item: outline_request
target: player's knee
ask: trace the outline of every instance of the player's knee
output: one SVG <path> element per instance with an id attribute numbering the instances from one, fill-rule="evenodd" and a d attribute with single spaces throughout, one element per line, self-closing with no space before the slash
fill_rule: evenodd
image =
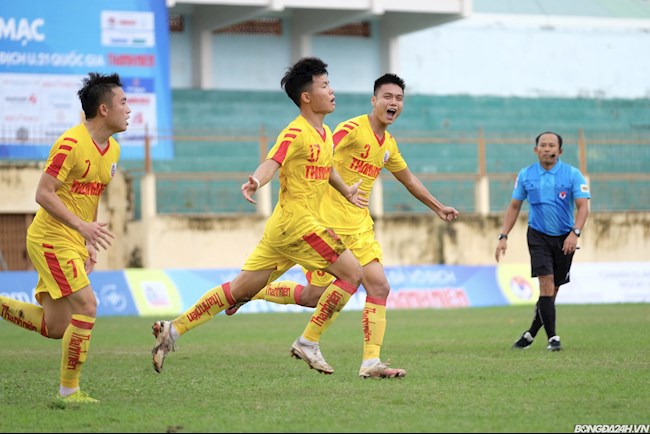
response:
<path id="1" fill-rule="evenodd" d="M 358 274 L 353 272 L 349 272 L 340 277 L 340 280 L 345 282 L 355 289 L 359 287 L 362 281 L 362 274 L 360 273 Z"/>
<path id="2" fill-rule="evenodd" d="M 345 275 L 340 278 L 356 287 L 357 287 L 361 284 L 363 277 L 363 270 L 360 264 L 357 262 L 349 265 L 345 271 Z"/>
<path id="3" fill-rule="evenodd" d="M 53 324 L 47 324 L 47 331 L 46 338 L 58 340 L 62 338 L 69 324 L 69 322 L 65 324 L 59 321 L 58 321 Z"/>
<path id="4" fill-rule="evenodd" d="M 64 297 L 66 301 L 70 314 L 77 314 L 86 316 L 96 318 L 97 306 L 97 300 L 90 285 L 88 285 L 82 289 L 68 296 Z"/>
<path id="5" fill-rule="evenodd" d="M 73 313 L 84 315 L 89 317 L 96 318 L 97 306 L 96 300 L 94 299 L 85 303 L 81 304 Z"/>
<path id="6" fill-rule="evenodd" d="M 302 291 L 300 295 L 300 305 L 307 307 L 312 308 L 316 307 L 320 298 L 325 288 L 310 286 L 312 285 L 307 285 Z"/>
<path id="7" fill-rule="evenodd" d="M 369 296 L 375 298 L 382 298 L 384 299 L 388 297 L 390 290 L 390 286 L 387 281 L 385 283 L 377 285 L 376 284 L 364 286 L 368 295 Z"/>

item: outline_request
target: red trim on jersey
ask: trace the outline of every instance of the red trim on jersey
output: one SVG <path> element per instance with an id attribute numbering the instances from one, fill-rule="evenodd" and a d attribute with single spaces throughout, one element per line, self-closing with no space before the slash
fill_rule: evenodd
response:
<path id="1" fill-rule="evenodd" d="M 44 255 L 49 269 L 64 297 L 65 296 L 72 294 L 72 290 L 59 263 L 55 254 L 51 252 L 45 252 Z"/>
<path id="2" fill-rule="evenodd" d="M 327 131 L 324 129 L 322 133 L 320 131 L 319 134 L 320 136 L 323 141 L 325 141 L 327 137 Z"/>
<path id="3" fill-rule="evenodd" d="M 376 305 L 385 306 L 386 306 L 387 299 L 385 298 L 381 298 L 366 296 L 366 303 L 371 303 Z"/>
<path id="4" fill-rule="evenodd" d="M 377 141 L 380 146 L 380 148 L 383 144 L 385 140 L 385 136 L 384 134 L 381 138 L 373 131 L 374 134 Z"/>
<path id="5" fill-rule="evenodd" d="M 348 134 L 357 127 L 359 126 L 359 123 L 349 121 L 343 125 L 333 136 L 334 147 Z"/>
<path id="6" fill-rule="evenodd" d="M 335 262 L 339 257 L 338 253 L 331 248 L 324 240 L 315 233 L 311 233 L 302 237 L 317 253 L 318 253 L 331 264 Z"/>
<path id="7" fill-rule="evenodd" d="M 332 283 L 349 294 L 352 295 L 357 291 L 357 286 L 354 285 L 350 283 L 340 279 L 337 279 Z"/>
<path id="8" fill-rule="evenodd" d="M 74 318 L 71 321 L 71 325 L 81 329 L 90 330 L 93 328 L 94 324 L 93 322 L 82 321 Z"/>
<path id="9" fill-rule="evenodd" d="M 282 142 L 277 151 L 271 158 L 280 164 L 284 163 L 288 149 L 288 148 L 292 142 L 292 141 L 287 140 Z"/>
<path id="10" fill-rule="evenodd" d="M 54 246 L 50 244 L 47 244 L 43 243 L 42 246 L 43 248 L 52 249 L 54 248 Z"/>
<path id="11" fill-rule="evenodd" d="M 110 147 L 110 137 L 107 141 L 107 145 L 105 149 L 103 150 L 93 141 L 95 140 L 91 138 L 92 141 L 98 151 L 102 156 L 105 155 Z"/>
<path id="12" fill-rule="evenodd" d="M 349 131 L 342 129 L 343 130 L 338 130 L 333 136 L 334 147 L 336 147 L 341 140 L 347 135 L 349 134 Z"/>
<path id="13" fill-rule="evenodd" d="M 46 173 L 56 178 L 57 177 L 66 158 L 67 158 L 68 154 L 64 153 L 60 153 L 55 155 L 50 166 L 47 166 Z"/>
<path id="14" fill-rule="evenodd" d="M 60 144 L 59 149 L 68 151 L 72 150 L 72 146 L 68 145 L 61 145 Z"/>
<path id="15" fill-rule="evenodd" d="M 75 139 L 70 137 L 66 137 L 62 140 L 65 141 L 69 141 L 76 144 L 77 143 L 79 142 Z"/>
<path id="16" fill-rule="evenodd" d="M 88 164 L 86 171 L 83 173 L 82 178 L 85 178 L 88 173 L 91 166 L 91 164 L 90 160 L 86 159 L 85 162 L 87 164 Z"/>
<path id="17" fill-rule="evenodd" d="M 230 286 L 230 282 L 225 282 L 227 283 L 222 284 L 222 288 L 226 297 L 226 301 L 228 302 L 230 306 L 232 306 L 236 304 L 236 302 L 231 293 Z"/>

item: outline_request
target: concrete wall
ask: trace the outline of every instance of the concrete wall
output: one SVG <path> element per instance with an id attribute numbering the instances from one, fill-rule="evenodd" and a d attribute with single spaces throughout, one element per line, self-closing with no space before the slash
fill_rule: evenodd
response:
<path id="1" fill-rule="evenodd" d="M 131 221 L 132 201 L 129 185 L 121 174 L 116 177 L 107 190 L 100 207 L 100 220 L 108 220 L 116 239 L 110 250 L 99 254 L 98 270 L 117 269 L 144 266 L 150 268 L 201 268 L 240 267 L 261 237 L 266 220 L 262 217 L 238 215 L 222 217 L 184 217 L 159 215 L 143 221 Z M 494 255 L 503 215 L 463 215 L 455 222 L 448 224 L 429 214 L 417 215 L 388 216 L 378 220 L 376 226 L 377 236 L 384 249 L 384 261 L 386 265 L 407 265 L 436 263 L 478 265 L 494 263 Z M 575 258 L 575 262 L 650 261 L 650 213 L 628 213 L 594 213 L 590 217 L 580 242 L 581 248 Z M 38 207 L 32 201 L 40 173 L 39 166 L 17 169 L 0 167 L 0 191 L 3 198 L 0 213 L 35 212 Z M 526 215 L 522 214 L 509 237 L 509 248 L 504 259 L 505 263 L 527 263 L 529 259 L 526 241 Z"/>
<path id="2" fill-rule="evenodd" d="M 643 56 L 650 46 L 650 20 L 645 16 L 618 18 L 582 16 L 578 13 L 568 14 L 556 9 L 554 13 L 546 13 L 545 9 L 584 8 L 589 3 L 596 7 L 603 2 L 560 2 L 552 0 L 538 12 L 512 13 L 503 9 L 520 7 L 522 0 L 509 2 L 496 0 L 492 6 L 476 2 L 473 15 L 467 18 L 397 37 L 397 70 L 391 70 L 405 78 L 409 95 L 481 95 L 531 97 L 594 98 L 646 98 L 650 92 L 647 76 L 650 69 L 650 56 Z M 285 33 L 281 36 L 212 34 L 212 57 L 214 61 L 211 79 L 215 89 L 278 90 L 279 79 L 290 62 L 291 38 L 289 26 L 285 24 Z M 369 38 L 334 37 L 314 36 L 311 53 L 322 58 L 329 64 L 330 79 L 336 92 L 358 92 L 367 94 L 373 81 L 384 72 L 377 61 L 387 53 L 381 52 L 380 35 L 375 24 Z M 170 34 L 171 86 L 175 89 L 192 88 L 192 73 L 198 64 L 191 57 L 193 18 L 187 15 L 185 32 Z M 350 62 L 351 51 L 356 62 Z"/>
<path id="3" fill-rule="evenodd" d="M 254 216 L 243 216 L 192 218 L 168 216 L 158 216 L 147 222 L 130 223 L 125 242 L 135 249 L 143 248 L 144 259 L 148 268 L 203 268 L 240 267 L 259 240 L 264 229 L 265 219 Z M 462 215 L 457 221 L 450 224 L 440 221 L 437 216 L 417 215 L 384 217 L 376 222 L 377 236 L 384 249 L 384 264 L 389 265 L 443 264 L 482 265 L 495 263 L 494 255 L 503 217 L 495 214 L 484 217 L 476 215 Z M 575 258 L 576 262 L 648 261 L 650 257 L 650 213 L 598 213 L 590 216 L 579 244 L 581 248 Z M 509 237 L 508 249 L 503 263 L 528 263 L 529 257 L 526 240 L 527 216 L 522 214 Z M 141 234 L 149 239 L 144 244 L 131 234 Z"/>
<path id="4" fill-rule="evenodd" d="M 109 222 L 109 228 L 116 237 L 115 241 L 108 252 L 99 251 L 97 269 L 119 269 L 124 267 L 127 262 L 133 248 L 130 244 L 123 242 L 128 231 L 129 222 L 131 218 L 133 201 L 130 196 L 130 188 L 122 172 L 118 171 L 115 177 L 107 189 L 100 203 L 98 214 L 98 221 Z M 19 165 L 13 164 L 7 165 L 0 165 L 0 214 L 35 214 L 39 207 L 35 200 L 35 193 L 43 168 L 43 163 L 30 163 Z"/>
<path id="5" fill-rule="evenodd" d="M 650 70 L 650 56 L 638 56 L 633 53 L 648 52 L 650 45 L 650 19 L 591 18 L 578 16 L 503 14 L 477 14 L 465 19 L 400 37 L 400 69 L 408 84 L 409 94 L 455 95 L 459 94 L 532 97 L 601 98 L 647 98 L 650 87 L 642 77 Z M 570 4 L 575 2 L 553 2 Z M 512 4 L 520 2 L 500 2 Z"/>

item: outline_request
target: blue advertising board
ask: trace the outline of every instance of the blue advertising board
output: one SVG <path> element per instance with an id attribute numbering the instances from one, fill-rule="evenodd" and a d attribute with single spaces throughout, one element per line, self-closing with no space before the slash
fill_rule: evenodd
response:
<path id="1" fill-rule="evenodd" d="M 387 309 L 446 309 L 516 305 L 534 305 L 539 296 L 538 280 L 530 276 L 530 264 L 501 264 L 477 266 L 451 265 L 385 266 L 385 270 L 391 289 L 387 302 Z M 162 318 L 174 317 L 190 308 L 211 288 L 234 279 L 241 271 L 237 268 L 216 268 L 212 269 L 127 269 L 119 271 L 94 271 L 89 277 L 98 302 L 97 316 L 152 316 Z M 580 277 L 567 285 L 558 298 L 558 303 L 650 303 L 650 275 L 648 263 L 574 263 L 572 274 Z M 33 295 L 38 276 L 35 271 L 0 271 L 0 295 L 26 302 L 36 303 Z M 297 305 L 281 305 L 254 299 L 237 312 L 244 313 L 313 311 Z M 363 310 L 366 296 L 362 285 L 346 305 L 345 310 Z M 307 283 L 301 267 L 295 266 L 278 279 L 298 282 L 303 285 Z"/>
<path id="2" fill-rule="evenodd" d="M 126 280 L 122 271 L 97 271 L 90 275 L 91 282 L 97 301 L 97 316 L 138 316 L 139 312 L 133 298 L 132 292 Z M 38 274 L 34 271 L 6 271 L 0 273 L 0 295 L 25 302 L 37 304 L 34 294 L 34 289 L 38 280 Z"/>
<path id="3" fill-rule="evenodd" d="M 170 79 L 169 74 L 169 45 L 168 16 L 165 0 L 3 0 L 0 9 L 0 159 L 45 159 L 54 140 L 67 129 L 81 122 L 83 115 L 77 93 L 83 79 L 89 72 L 116 73 L 121 75 L 131 112 L 128 130 L 115 136 L 121 145 L 123 159 L 140 159 L 144 157 L 145 133 L 150 137 L 151 157 L 155 159 L 173 159 Z"/>
<path id="4" fill-rule="evenodd" d="M 527 265 L 510 265 L 497 266 L 453 266 L 449 265 L 385 266 L 386 275 L 391 285 L 391 290 L 387 303 L 387 309 L 415 309 L 430 308 L 435 309 L 498 306 L 512 304 L 532 304 L 537 300 L 538 290 Z M 189 309 L 205 292 L 222 283 L 232 281 L 241 270 L 235 268 L 215 269 L 128 269 L 120 271 L 94 271 L 89 277 L 98 301 L 98 316 L 130 315 L 143 316 L 174 316 Z M 0 273 L 0 295 L 28 302 L 36 303 L 32 293 L 39 275 L 34 271 L 9 271 Z M 295 304 L 282 305 L 256 300 L 245 305 L 240 309 L 240 313 L 283 312 L 299 312 L 312 310 Z M 363 310 L 366 297 L 365 290 L 362 285 L 345 306 L 345 310 Z M 300 266 L 295 266 L 278 279 L 297 282 L 303 285 L 308 284 Z"/>
<path id="5" fill-rule="evenodd" d="M 539 297 L 538 279 L 531 277 L 530 264 L 500 264 L 477 266 L 451 265 L 385 266 L 385 270 L 391 289 L 387 302 L 387 309 L 447 309 L 517 305 L 534 305 Z M 127 269 L 119 271 L 94 271 L 89 277 L 98 302 L 97 316 L 149 316 L 161 318 L 171 318 L 189 309 L 211 288 L 234 279 L 241 271 L 236 268 L 215 269 Z M 650 264 L 646 262 L 632 263 L 575 263 L 571 274 L 577 276 L 558 294 L 558 304 L 597 303 L 650 303 Z M 36 271 L 0 271 L 0 296 L 7 297 L 34 304 L 34 290 L 38 277 Z M 237 313 L 288 312 L 314 311 L 298 305 L 281 305 L 255 299 L 244 305 Z M 345 310 L 363 310 L 366 294 L 362 285 L 346 305 Z M 303 285 L 307 283 L 301 267 L 295 266 L 277 280 L 293 280 Z"/>

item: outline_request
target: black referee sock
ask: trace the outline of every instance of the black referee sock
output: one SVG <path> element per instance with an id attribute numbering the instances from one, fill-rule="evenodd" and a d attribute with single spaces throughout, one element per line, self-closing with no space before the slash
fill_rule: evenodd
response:
<path id="1" fill-rule="evenodd" d="M 530 327 L 528 331 L 531 335 L 534 338 L 543 325 L 543 322 L 540 313 L 539 305 L 539 301 L 538 301 L 535 308 L 534 314 L 534 318 Z"/>
<path id="2" fill-rule="evenodd" d="M 553 296 L 540 296 L 538 301 L 539 313 L 541 317 L 545 330 L 549 339 L 556 335 L 556 329 L 555 325 L 556 319 L 556 314 L 554 300 Z"/>

